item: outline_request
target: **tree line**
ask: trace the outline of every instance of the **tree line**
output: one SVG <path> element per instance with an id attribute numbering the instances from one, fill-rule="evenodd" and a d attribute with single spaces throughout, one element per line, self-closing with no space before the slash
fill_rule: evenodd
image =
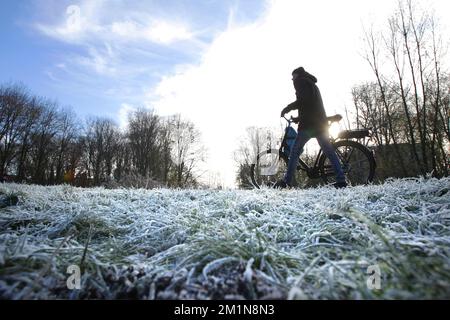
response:
<path id="1" fill-rule="evenodd" d="M 378 175 L 383 178 L 390 176 L 401 177 L 431 174 L 438 177 L 449 175 L 450 108 L 450 76 L 445 64 L 448 40 L 441 37 L 436 17 L 425 9 L 419 10 L 414 1 L 399 1 L 397 10 L 390 16 L 384 28 L 365 30 L 365 58 L 373 71 L 374 81 L 357 85 L 352 90 L 355 112 L 355 123 L 357 127 L 372 128 L 375 150 L 381 165 L 378 169 Z"/>
<path id="2" fill-rule="evenodd" d="M 150 110 L 142 108 L 129 113 L 126 129 L 122 129 L 111 119 L 103 117 L 90 117 L 82 122 L 70 108 L 64 108 L 51 100 L 33 95 L 22 84 L 5 84 L 0 87 L 0 179 L 4 180 L 49 185 L 66 183 L 85 187 L 98 186 L 117 187 L 121 186 L 150 188 L 159 186 L 176 187 L 199 187 L 200 167 L 206 156 L 200 133 L 193 123 L 177 115 L 162 117 Z"/>

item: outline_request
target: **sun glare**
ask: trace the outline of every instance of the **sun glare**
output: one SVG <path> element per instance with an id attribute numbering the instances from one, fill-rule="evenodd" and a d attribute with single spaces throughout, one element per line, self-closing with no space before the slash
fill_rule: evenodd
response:
<path id="1" fill-rule="evenodd" d="M 329 133 L 331 137 L 336 138 L 337 138 L 340 131 L 342 131 L 340 127 L 337 123 L 333 123 L 329 128 Z"/>

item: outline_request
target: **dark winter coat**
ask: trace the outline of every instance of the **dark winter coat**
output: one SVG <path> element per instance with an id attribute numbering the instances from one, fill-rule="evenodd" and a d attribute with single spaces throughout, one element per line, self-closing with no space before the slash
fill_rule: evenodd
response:
<path id="1" fill-rule="evenodd" d="M 294 85 L 296 92 L 296 101 L 288 105 L 285 110 L 289 112 L 296 109 L 298 110 L 299 120 L 298 130 L 312 130 L 316 132 L 321 132 L 327 129 L 327 124 L 326 113 L 324 108 L 320 91 L 316 84 L 317 80 L 314 76 L 305 71 L 302 67 L 296 70 L 302 69 L 298 72 L 298 76 L 294 81 Z"/>

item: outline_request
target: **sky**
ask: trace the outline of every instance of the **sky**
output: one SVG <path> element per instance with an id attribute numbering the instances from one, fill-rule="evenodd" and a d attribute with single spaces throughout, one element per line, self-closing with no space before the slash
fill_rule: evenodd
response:
<path id="1" fill-rule="evenodd" d="M 180 0 L 2 0 L 0 4 L 0 83 L 23 82 L 33 93 L 57 100 L 62 106 L 71 106 L 80 118 L 93 115 L 110 117 L 121 126 L 125 125 L 128 112 L 139 107 L 154 109 L 160 115 L 180 114 L 195 123 L 202 133 L 202 139 L 209 153 L 205 167 L 208 171 L 205 177 L 214 176 L 231 188 L 234 184 L 236 169 L 233 154 L 246 127 L 253 126 L 281 128 L 280 110 L 296 98 L 291 79 L 291 71 L 300 66 L 316 76 L 328 115 L 343 113 L 345 107 L 351 109 L 351 87 L 361 82 L 374 79 L 363 57 L 363 26 L 383 24 L 397 4 L 392 0 Z M 448 0 L 418 0 L 420 6 L 435 9 L 444 30 L 448 30 L 450 5 Z"/>

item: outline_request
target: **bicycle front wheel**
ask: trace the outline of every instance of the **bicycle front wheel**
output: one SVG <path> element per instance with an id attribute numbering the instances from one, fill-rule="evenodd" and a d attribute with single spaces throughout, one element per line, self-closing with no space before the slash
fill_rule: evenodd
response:
<path id="1" fill-rule="evenodd" d="M 280 156 L 279 150 L 273 149 L 269 149 L 264 151 L 257 155 L 255 163 L 251 164 L 250 171 L 251 182 L 255 188 L 268 187 L 273 187 L 275 183 L 283 178 L 287 168 L 288 161 L 286 157 Z"/>
<path id="2" fill-rule="evenodd" d="M 340 161 L 343 170 L 350 185 L 354 186 L 366 184 L 373 181 L 376 164 L 372 153 L 368 148 L 357 142 L 350 140 L 342 140 L 333 144 L 337 155 Z M 323 153 L 319 161 L 319 168 L 322 178 L 326 184 L 334 181 L 335 173 L 329 159 Z"/>

